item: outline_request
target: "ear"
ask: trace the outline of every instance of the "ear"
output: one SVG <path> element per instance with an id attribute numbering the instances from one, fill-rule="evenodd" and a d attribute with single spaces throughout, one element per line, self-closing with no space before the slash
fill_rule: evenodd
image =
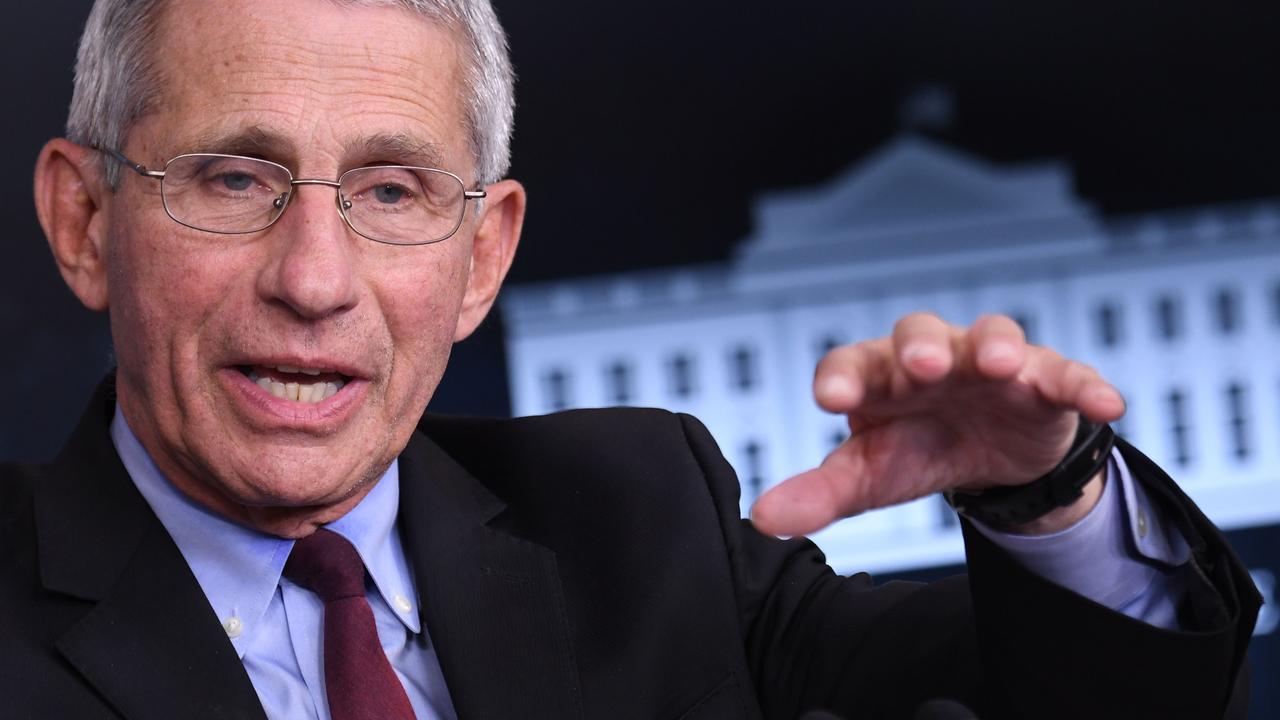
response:
<path id="1" fill-rule="evenodd" d="M 53 139 L 44 146 L 37 161 L 34 184 L 37 215 L 60 271 L 65 282 L 85 306 L 94 311 L 104 311 L 108 305 L 107 274 L 104 254 L 106 225 L 102 202 L 108 192 L 97 163 L 96 152 L 65 139 Z"/>
<path id="2" fill-rule="evenodd" d="M 469 279 L 455 334 L 455 342 L 465 339 L 476 329 L 492 307 L 502 283 L 513 261 L 521 233 L 526 204 L 526 194 L 522 185 L 515 180 L 504 180 L 487 186 L 483 214 L 473 240 Z"/>

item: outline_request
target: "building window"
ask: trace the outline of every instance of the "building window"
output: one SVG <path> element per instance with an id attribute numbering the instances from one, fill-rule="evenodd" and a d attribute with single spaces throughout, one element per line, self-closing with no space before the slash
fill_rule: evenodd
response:
<path id="1" fill-rule="evenodd" d="M 687 398 L 692 396 L 696 390 L 694 377 L 696 369 L 694 359 L 685 353 L 679 353 L 672 357 L 668 364 L 670 387 L 671 394 L 679 398 Z"/>
<path id="2" fill-rule="evenodd" d="M 1168 295 L 1163 295 L 1156 302 L 1156 325 L 1160 338 L 1167 341 L 1175 339 L 1181 335 L 1182 325 L 1182 318 L 1181 305 L 1175 297 Z"/>
<path id="3" fill-rule="evenodd" d="M 1237 381 L 1233 381 L 1226 387 L 1226 395 L 1230 427 L 1230 434 L 1233 454 L 1237 460 L 1246 460 L 1250 451 L 1248 439 L 1248 422 L 1246 406 L 1247 400 L 1247 391 L 1243 384 Z"/>
<path id="4" fill-rule="evenodd" d="M 1214 297 L 1214 313 L 1218 329 L 1221 334 L 1227 335 L 1235 333 L 1239 328 L 1241 323 L 1239 299 L 1237 292 L 1228 288 L 1223 288 L 1218 291 Z"/>
<path id="5" fill-rule="evenodd" d="M 824 335 L 817 343 L 817 357 L 820 359 L 843 343 L 839 336 L 833 333 Z"/>
<path id="6" fill-rule="evenodd" d="M 828 440 L 827 453 L 831 452 L 835 450 L 849 438 L 850 434 L 845 429 L 836 429 L 829 435 Z"/>
<path id="7" fill-rule="evenodd" d="M 750 440 L 742 448 L 743 466 L 743 482 L 744 488 L 749 494 L 753 501 L 761 495 L 764 488 L 763 465 L 763 448 L 756 440 Z"/>
<path id="8" fill-rule="evenodd" d="M 606 382 L 610 398 L 615 405 L 625 405 L 632 402 L 632 393 L 631 368 L 626 362 L 619 360 L 611 364 L 606 371 Z"/>
<path id="9" fill-rule="evenodd" d="M 546 373 L 543 378 L 544 404 L 550 411 L 557 411 L 566 409 L 569 405 L 569 393 L 570 377 L 567 371 L 561 368 L 554 368 Z"/>
<path id="10" fill-rule="evenodd" d="M 732 385 L 739 391 L 748 391 L 755 387 L 757 383 L 756 353 L 750 348 L 744 345 L 737 347 L 732 353 L 730 359 Z"/>
<path id="11" fill-rule="evenodd" d="M 1120 343 L 1122 331 L 1121 326 L 1121 309 L 1112 303 L 1108 302 L 1097 307 L 1097 323 L 1099 340 L 1102 346 L 1110 348 Z"/>
<path id="12" fill-rule="evenodd" d="M 1037 335 L 1034 316 L 1026 312 L 1014 311 L 1008 315 L 1021 327 L 1028 342 L 1035 343 Z"/>
<path id="13" fill-rule="evenodd" d="M 1181 390 L 1175 389 L 1170 391 L 1166 398 L 1171 426 L 1171 439 L 1175 462 L 1181 466 L 1187 466 L 1191 460 L 1189 430 L 1186 424 L 1187 416 L 1187 398 Z"/>

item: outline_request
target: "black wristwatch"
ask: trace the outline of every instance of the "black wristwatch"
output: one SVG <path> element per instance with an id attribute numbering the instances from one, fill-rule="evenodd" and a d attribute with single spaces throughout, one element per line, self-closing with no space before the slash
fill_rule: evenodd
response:
<path id="1" fill-rule="evenodd" d="M 1064 459 L 1048 473 L 1025 485 L 990 488 L 979 492 L 947 491 L 944 495 L 947 501 L 957 512 L 997 528 L 1009 528 L 1035 520 L 1057 508 L 1068 506 L 1081 497 L 1084 487 L 1106 464 L 1114 446 L 1115 436 L 1110 426 L 1104 423 L 1094 423 L 1080 416 L 1076 437 Z"/>

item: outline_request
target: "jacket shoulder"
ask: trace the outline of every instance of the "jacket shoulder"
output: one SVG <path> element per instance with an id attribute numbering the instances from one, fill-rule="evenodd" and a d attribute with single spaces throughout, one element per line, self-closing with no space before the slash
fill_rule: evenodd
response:
<path id="1" fill-rule="evenodd" d="M 567 510 L 578 507 L 611 516 L 647 507 L 653 510 L 683 501 L 711 507 L 712 494 L 731 496 L 736 513 L 737 478 L 721 487 L 708 488 L 711 476 L 724 477 L 724 473 L 709 474 L 707 464 L 719 464 L 734 478 L 706 429 L 693 417 L 663 410 L 640 408 L 581 409 L 514 419 L 476 418 L 427 415 L 419 429 L 490 491 L 515 507 Z"/>
<path id="2" fill-rule="evenodd" d="M 577 467 L 643 463 L 672 453 L 687 454 L 690 443 L 690 427 L 696 435 L 706 434 L 696 419 L 664 410 L 647 408 L 573 409 L 546 415 L 515 418 L 486 418 L 426 415 L 419 428 L 459 463 L 473 472 L 510 467 L 524 467 L 531 461 L 550 463 L 555 467 L 567 462 Z"/>
<path id="3" fill-rule="evenodd" d="M 570 430 L 582 432 L 606 431 L 616 426 L 664 426 L 674 423 L 679 414 L 664 409 L 641 407 L 609 407 L 565 410 L 546 414 L 515 417 L 493 417 L 450 415 L 433 413 L 425 413 L 418 427 L 436 439 L 439 433 L 451 438 L 478 432 L 489 433 L 520 434 L 553 432 L 560 433 Z"/>

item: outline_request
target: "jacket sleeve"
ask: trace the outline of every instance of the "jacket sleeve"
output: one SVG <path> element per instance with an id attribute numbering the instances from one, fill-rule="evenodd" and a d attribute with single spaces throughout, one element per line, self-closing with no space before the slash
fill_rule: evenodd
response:
<path id="1" fill-rule="evenodd" d="M 964 532 L 970 574 L 928 584 L 892 582 L 876 586 L 865 573 L 843 578 L 830 571 L 821 552 L 807 539 L 780 540 L 762 535 L 738 515 L 738 480 L 705 429 L 693 418 L 682 416 L 686 436 L 715 503 L 729 556 L 752 679 L 766 717 L 790 717 L 820 707 L 851 717 L 910 718 L 921 703 L 934 698 L 953 698 L 973 707 L 981 718 L 1159 717 L 1164 718 L 1245 717 L 1248 673 L 1241 666 L 1261 598 L 1220 533 L 1161 470 L 1131 447 L 1121 448 L 1132 471 L 1192 546 L 1192 562 L 1176 571 L 1188 573 L 1188 594 L 1180 610 L 1183 631 L 1163 630 L 1126 617 L 1036 576 L 967 525 Z"/>

